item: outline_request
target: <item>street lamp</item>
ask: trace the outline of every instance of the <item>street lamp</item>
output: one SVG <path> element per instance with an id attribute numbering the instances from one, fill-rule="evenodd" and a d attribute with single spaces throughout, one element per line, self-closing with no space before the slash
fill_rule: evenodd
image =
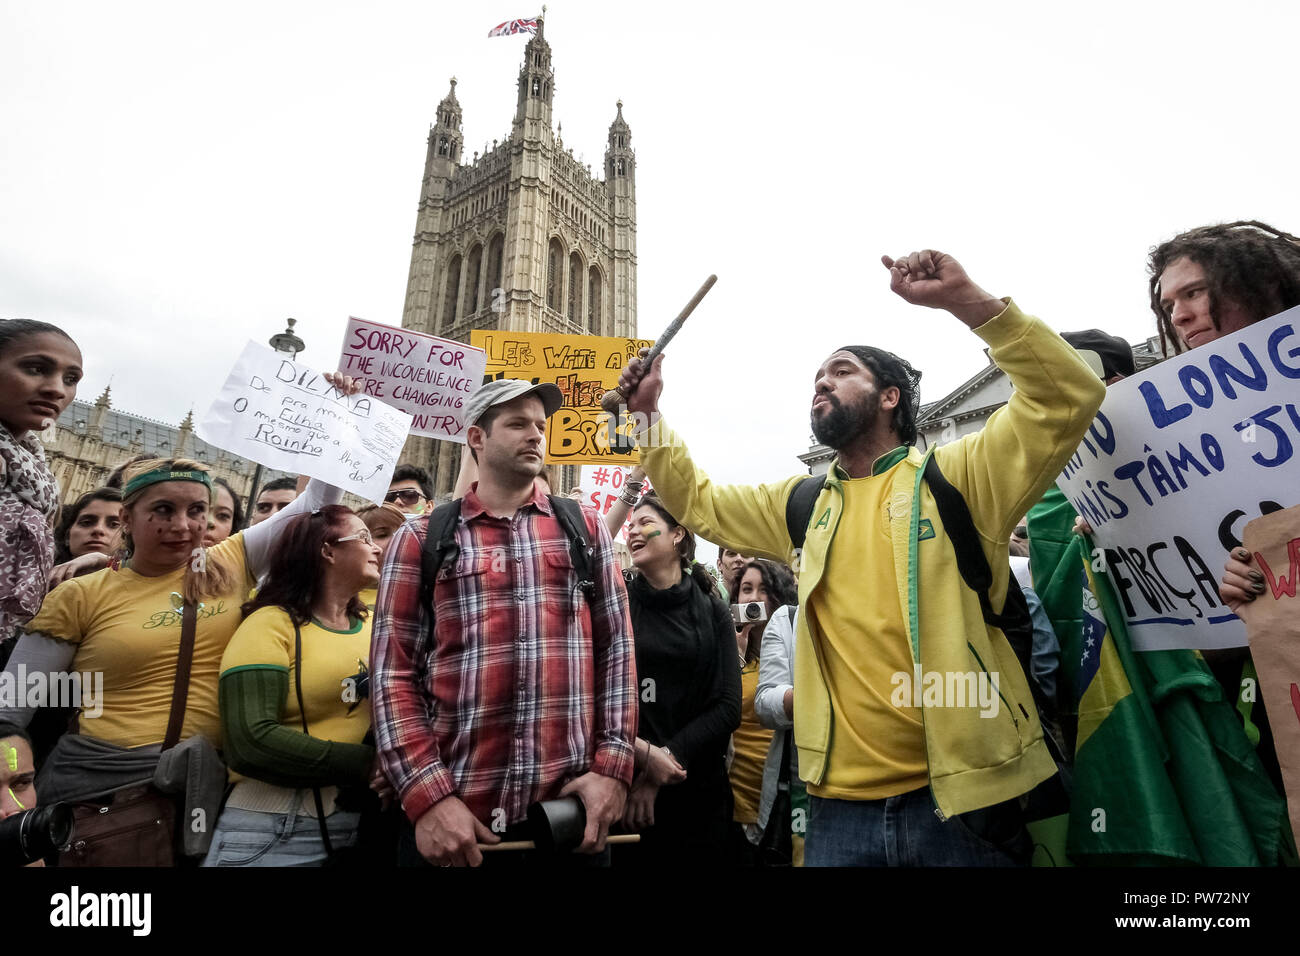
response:
<path id="1" fill-rule="evenodd" d="M 305 343 L 293 330 L 297 320 L 291 317 L 287 321 L 287 326 L 284 332 L 278 333 L 270 337 L 268 344 L 277 352 L 285 354 L 294 360 L 305 348 Z M 254 471 L 245 513 L 250 519 L 254 511 L 256 497 L 260 489 L 263 466 L 258 462 Z"/>

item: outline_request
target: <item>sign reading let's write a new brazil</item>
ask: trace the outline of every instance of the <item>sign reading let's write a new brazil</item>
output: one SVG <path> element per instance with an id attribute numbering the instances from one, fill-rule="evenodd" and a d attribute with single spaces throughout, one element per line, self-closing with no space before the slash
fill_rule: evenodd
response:
<path id="1" fill-rule="evenodd" d="M 196 432 L 203 440 L 267 466 L 321 479 L 374 502 L 382 501 L 410 427 L 411 416 L 363 393 L 349 396 L 332 387 L 320 372 L 250 340 Z"/>
<path id="2" fill-rule="evenodd" d="M 604 393 L 616 386 L 623 366 L 642 349 L 654 344 L 649 340 L 581 335 L 569 335 L 488 330 L 472 330 L 471 343 L 487 352 L 487 377 L 507 377 L 555 384 L 564 396 L 561 408 L 547 420 L 546 462 L 561 465 L 604 464 L 636 464 L 637 452 L 619 452 L 609 432 L 611 418 L 600 406 Z M 628 436 L 634 425 L 625 420 L 616 427 Z"/>
<path id="3" fill-rule="evenodd" d="M 1058 483 L 1077 511 L 1094 527 L 1095 563 L 1104 567 L 1114 584 L 1136 649 L 1219 648 L 1246 645 L 1246 628 L 1219 598 L 1218 585 L 1229 550 L 1240 545 L 1245 524 L 1262 514 L 1300 503 L 1300 308 L 1296 308 L 1167 361 L 1110 387 L 1098 416 Z"/>

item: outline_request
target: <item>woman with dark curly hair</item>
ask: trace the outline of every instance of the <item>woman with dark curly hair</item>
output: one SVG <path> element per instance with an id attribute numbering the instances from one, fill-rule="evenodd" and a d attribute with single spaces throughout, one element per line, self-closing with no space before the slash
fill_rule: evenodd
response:
<path id="1" fill-rule="evenodd" d="M 640 687 L 639 728 L 635 746 L 636 775 L 625 807 L 624 826 L 642 833 L 641 844 L 620 850 L 617 861 L 659 866 L 697 863 L 715 866 L 725 860 L 731 805 L 725 762 L 728 739 L 740 720 L 740 680 L 730 616 L 715 594 L 713 577 L 694 560 L 695 540 L 651 492 L 636 504 L 628 530 L 628 546 L 637 574 L 629 576 L 628 593 Z"/>
<path id="2" fill-rule="evenodd" d="M 738 656 L 741 666 L 741 722 L 733 736 L 734 754 L 729 773 L 734 803 L 732 844 L 735 863 L 751 866 L 757 862 L 755 851 L 763 832 L 758 825 L 764 767 L 774 731 L 762 725 L 755 710 L 755 699 L 758 687 L 760 651 L 764 630 L 779 607 L 797 603 L 797 587 L 792 573 L 786 566 L 764 559 L 751 559 L 742 570 L 733 600 L 740 607 L 756 603 L 762 606 L 762 620 L 738 625 L 735 634 Z"/>

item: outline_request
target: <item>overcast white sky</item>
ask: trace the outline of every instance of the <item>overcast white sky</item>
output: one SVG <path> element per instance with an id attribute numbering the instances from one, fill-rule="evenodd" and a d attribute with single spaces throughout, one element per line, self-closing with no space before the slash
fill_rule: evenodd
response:
<path id="1" fill-rule="evenodd" d="M 879 257 L 931 246 L 954 254 L 989 292 L 1008 294 L 1057 329 L 1101 327 L 1137 342 L 1155 329 L 1145 301 L 1145 256 L 1151 244 L 1205 222 L 1254 217 L 1300 231 L 1294 65 L 1300 7 L 1292 3 L 748 3 L 552 1 L 546 21 L 565 143 L 599 169 L 616 99 L 622 98 L 637 154 L 640 334 L 655 337 L 711 271 L 720 281 L 669 352 L 664 407 L 702 465 L 723 481 L 773 480 L 801 469 L 794 456 L 808 447 L 812 374 L 824 356 L 845 343 L 889 347 L 924 370 L 923 401 L 935 400 L 983 367 L 981 343 L 947 314 L 915 309 L 892 297 Z M 487 39 L 496 22 L 539 12 L 530 0 L 446 2 L 0 2 L 0 315 L 56 322 L 82 345 L 87 373 L 79 396 L 93 400 L 112 376 L 114 406 L 169 422 L 206 410 L 247 337 L 263 341 L 294 315 L 313 365 L 335 360 L 347 315 L 400 323 L 428 128 L 454 74 L 469 154 L 509 132 L 524 37 Z"/>

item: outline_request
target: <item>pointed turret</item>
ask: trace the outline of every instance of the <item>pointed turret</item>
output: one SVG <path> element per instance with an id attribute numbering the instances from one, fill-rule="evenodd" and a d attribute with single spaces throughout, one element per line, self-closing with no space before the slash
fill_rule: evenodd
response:
<path id="1" fill-rule="evenodd" d="M 440 161 L 438 173 L 445 176 L 450 174 L 452 168 L 460 163 L 463 143 L 462 124 L 462 111 L 455 94 L 456 78 L 452 76 L 448 93 L 438 105 L 435 124 L 430 135 L 430 159 Z"/>
<path id="2" fill-rule="evenodd" d="M 554 91 L 554 76 L 551 64 L 551 48 L 544 38 L 544 21 L 538 17 L 538 33 L 529 40 L 525 48 L 525 58 L 519 74 L 517 109 L 513 126 L 516 131 L 522 130 L 527 138 L 540 139 L 543 132 L 550 133 L 552 115 L 551 110 Z"/>

